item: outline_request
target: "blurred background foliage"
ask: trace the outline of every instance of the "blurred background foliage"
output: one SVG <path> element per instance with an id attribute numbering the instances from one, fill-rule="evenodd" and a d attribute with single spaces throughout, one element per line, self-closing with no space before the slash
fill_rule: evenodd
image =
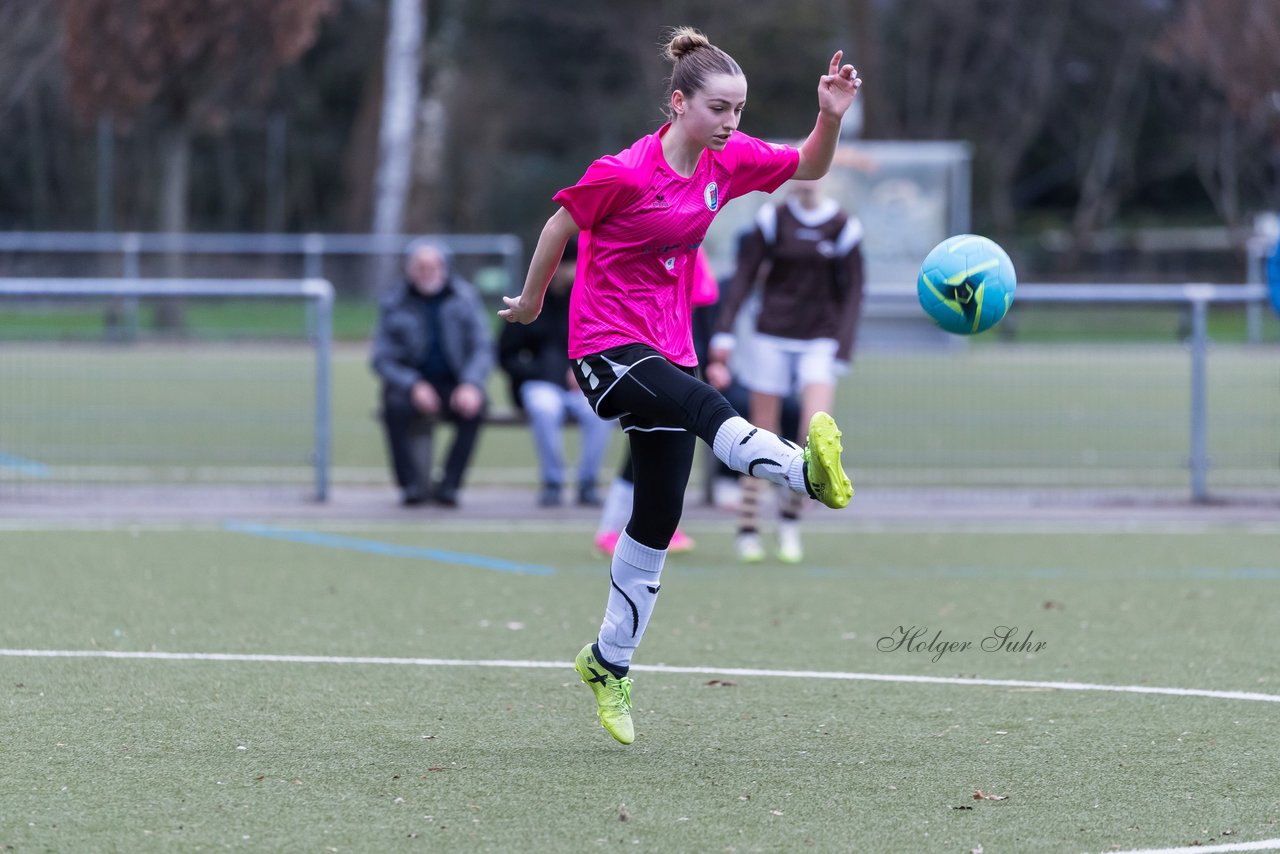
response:
<path id="1" fill-rule="evenodd" d="M 863 76 L 861 137 L 868 139 L 960 139 L 973 145 L 973 228 L 1011 243 L 1054 230 L 1056 251 L 1037 260 L 1049 276 L 1089 273 L 1099 235 L 1146 227 L 1215 228 L 1227 253 L 1204 277 L 1240 279 L 1239 252 L 1255 212 L 1280 208 L 1280 0 L 790 0 L 782 4 L 681 0 L 608 5 L 594 0 L 421 0 L 425 18 L 412 174 L 404 231 L 513 232 L 530 242 L 551 210 L 553 191 L 576 180 L 593 157 L 619 150 L 662 123 L 668 67 L 658 56 L 665 26 L 696 25 L 741 63 L 751 85 L 742 129 L 756 136 L 795 139 L 814 123 L 816 80 L 834 49 L 843 48 Z M 367 231 L 372 218 L 388 7 L 382 0 L 0 0 L 0 145 L 0 230 Z"/>

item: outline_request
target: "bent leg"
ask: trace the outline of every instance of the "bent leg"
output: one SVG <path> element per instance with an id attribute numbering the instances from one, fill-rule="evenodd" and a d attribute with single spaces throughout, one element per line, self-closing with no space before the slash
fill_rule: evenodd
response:
<path id="1" fill-rule="evenodd" d="M 448 404 L 448 397 L 442 392 L 441 396 L 445 403 L 445 417 L 455 425 L 454 436 L 446 456 L 440 486 L 442 496 L 456 495 L 461 486 L 475 448 L 483 421 L 485 410 L 483 406 L 475 415 L 468 417 L 456 412 Z"/>
<path id="2" fill-rule="evenodd" d="M 741 418 L 724 397 L 715 389 L 662 358 L 653 358 L 634 364 L 615 384 L 609 393 L 610 406 L 654 424 L 683 427 L 708 443 L 717 457 L 735 471 L 784 485 L 797 492 L 806 493 L 803 452 L 800 447 Z"/>
<path id="3" fill-rule="evenodd" d="M 408 499 L 425 495 L 428 485 L 430 473 L 430 449 L 433 424 L 410 405 L 404 405 L 384 396 L 383 407 L 380 414 L 386 437 L 389 459 L 395 481 Z"/>

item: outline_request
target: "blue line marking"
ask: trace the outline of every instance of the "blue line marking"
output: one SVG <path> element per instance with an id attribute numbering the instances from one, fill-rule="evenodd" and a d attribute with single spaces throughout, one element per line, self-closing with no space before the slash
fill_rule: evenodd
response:
<path id="1" fill-rule="evenodd" d="M 34 460 L 19 456 L 0 452 L 0 468 L 10 469 L 20 473 L 46 479 L 49 475 L 47 466 Z"/>
<path id="2" fill-rule="evenodd" d="M 1191 576 L 1198 580 L 1280 580 L 1280 568 L 1268 567 L 1236 567 L 1232 568 L 1199 568 L 1192 571 Z"/>
<path id="3" fill-rule="evenodd" d="M 414 558 L 449 564 L 459 564 L 497 571 L 517 574 L 547 576 L 555 573 L 554 568 L 543 565 L 520 563 L 481 555 L 402 545 L 313 531 L 282 529 L 258 524 L 227 521 L 223 530 L 271 539 L 316 546 L 354 551 L 381 556 Z"/>

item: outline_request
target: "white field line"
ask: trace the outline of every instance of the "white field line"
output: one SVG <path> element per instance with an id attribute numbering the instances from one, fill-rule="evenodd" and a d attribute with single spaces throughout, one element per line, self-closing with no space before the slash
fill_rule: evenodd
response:
<path id="1" fill-rule="evenodd" d="M 1193 520 L 1088 518 L 1084 515 L 1071 518 L 1051 519 L 1028 517 L 1026 522 L 988 522 L 966 519 L 933 519 L 880 517 L 845 520 L 838 525 L 817 519 L 805 530 L 815 536 L 848 536 L 856 534 L 959 533 L 1046 535 L 1073 533 L 1191 536 L 1228 532 L 1261 535 L 1280 535 L 1280 523 L 1242 519 Z M 59 532 L 123 532 L 224 531 L 228 517 L 194 513 L 189 517 L 166 519 L 141 512 L 138 517 L 77 516 L 74 512 L 64 516 L 0 517 L 0 533 Z M 430 530 L 443 525 L 428 518 L 409 526 L 401 520 L 381 520 L 357 517 L 321 519 L 300 515 L 293 517 L 285 515 L 253 516 L 254 521 L 324 532 L 373 532 Z M 591 519 L 502 520 L 486 519 L 448 519 L 449 530 L 477 533 L 535 533 L 594 532 L 599 520 Z M 718 530 L 720 518 L 686 517 L 687 526 L 696 531 L 700 527 Z"/>
<path id="2" fill-rule="evenodd" d="M 1254 692 L 1027 680 L 1014 680 L 827 671 L 789 670 L 700 666 L 638 665 L 631 669 L 639 672 L 702 675 L 727 675 L 744 677 L 787 678 L 992 687 L 1045 690 L 1084 691 L 1156 695 L 1280 703 L 1280 695 Z M 62 658 L 225 662 L 438 667 L 477 667 L 523 669 L 572 669 L 572 662 L 520 660 L 480 660 L 357 656 L 328 656 L 140 651 L 12 649 L 0 648 L 0 657 L 17 658 Z"/>
<path id="3" fill-rule="evenodd" d="M 1208 845 L 1199 845 L 1171 848 L 1149 849 L 1138 849 L 1116 852 L 1108 852 L 1108 854 L 1224 854 L 1228 852 L 1263 851 L 1280 850 L 1280 838 L 1266 840 Z"/>
<path id="4" fill-rule="evenodd" d="M 636 671 L 681 674 L 755 676 L 935 684 L 1170 695 L 1280 703 L 1280 695 L 1247 692 L 1037 681 L 856 673 L 833 671 L 798 671 L 745 668 L 684 667 L 661 665 L 632 667 Z M 142 652 L 94 650 L 31 650 L 0 648 L 0 657 L 23 658 L 89 658 L 110 659 L 356 665 L 389 665 L 435 667 L 474 667 L 569 670 L 572 662 L 517 660 L 474 660 L 417 658 L 317 656 L 260 654 Z M 1237 852 L 1280 850 L 1280 838 L 1259 841 L 1156 849 L 1135 849 L 1111 854 L 1227 854 Z"/>

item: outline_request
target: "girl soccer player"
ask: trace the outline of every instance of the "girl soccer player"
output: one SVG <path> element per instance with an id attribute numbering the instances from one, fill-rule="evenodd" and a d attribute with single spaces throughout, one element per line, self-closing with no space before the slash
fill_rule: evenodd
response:
<path id="1" fill-rule="evenodd" d="M 813 180 L 825 175 L 832 161 L 842 120 L 862 82 L 837 51 L 818 85 L 819 114 L 814 128 L 799 148 L 769 144 L 736 131 L 746 102 L 747 82 L 738 64 L 697 30 L 685 27 L 673 30 L 664 52 L 672 64 L 668 122 L 624 151 L 595 160 L 578 183 L 554 195 L 559 208 L 543 226 L 521 294 L 497 313 L 508 322 L 529 323 L 538 316 L 549 280 L 569 239 L 580 234 L 576 284 L 571 296 L 569 353 L 577 380 L 599 416 L 618 420 L 628 435 L 634 466 L 634 510 L 612 556 L 610 590 L 600 633 L 576 656 L 576 671 L 594 692 L 600 724 L 621 744 L 634 741 L 629 666 L 654 608 L 667 549 L 680 518 L 698 436 L 708 443 L 718 458 L 736 471 L 770 480 L 836 508 L 847 506 L 853 490 L 840 462 L 840 433 L 829 414 L 814 415 L 804 449 L 742 419 L 718 391 L 692 376 L 696 365 L 691 332 L 691 295 L 696 253 L 713 218 L 727 201 L 755 190 L 774 191 L 789 179 Z"/>

